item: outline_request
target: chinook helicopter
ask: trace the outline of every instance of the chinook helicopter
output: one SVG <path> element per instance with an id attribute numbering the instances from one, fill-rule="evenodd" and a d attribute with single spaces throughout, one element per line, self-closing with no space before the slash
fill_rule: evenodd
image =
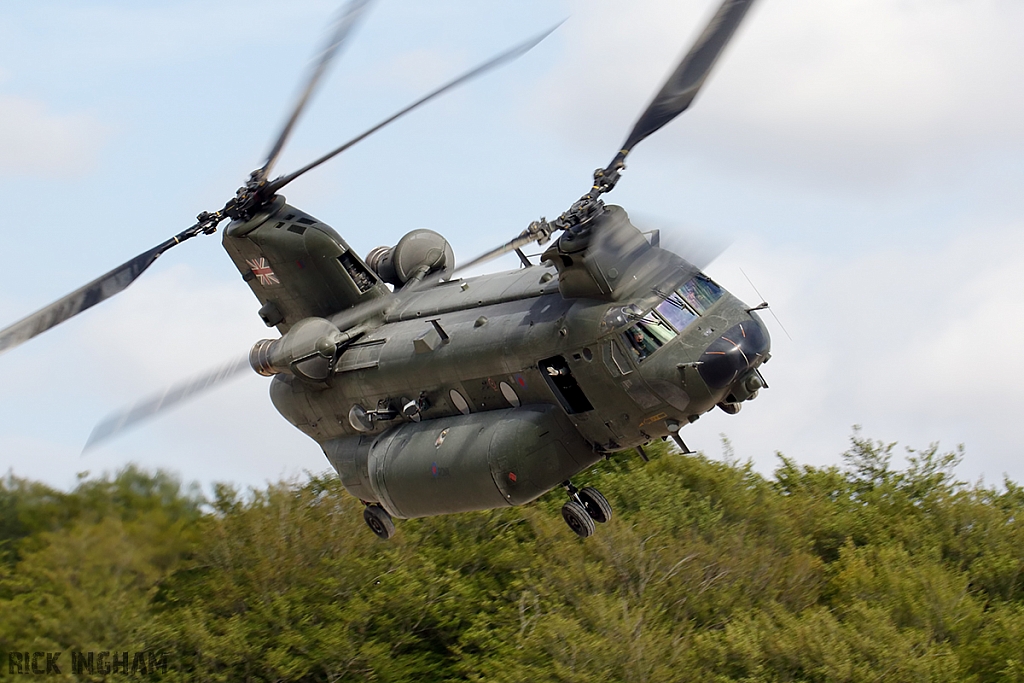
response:
<path id="1" fill-rule="evenodd" d="M 747 306 L 700 271 L 700 267 L 660 245 L 659 233 L 641 233 L 622 208 L 602 201 L 620 179 L 630 150 L 688 108 L 754 0 L 726 0 L 642 114 L 609 165 L 595 171 L 592 188 L 552 222 L 541 217 L 516 237 L 457 268 L 451 246 L 438 232 L 419 229 L 361 259 L 331 226 L 287 203 L 280 191 L 292 181 L 435 97 L 528 51 L 550 32 L 514 47 L 435 90 L 336 149 L 292 173 L 271 179 L 273 168 L 319 80 L 370 1 L 350 0 L 339 14 L 328 41 L 265 162 L 219 211 L 200 213 L 194 225 L 45 308 L 0 331 L 0 353 L 123 291 L 165 251 L 199 234 L 212 234 L 226 220 L 221 244 L 260 303 L 259 317 L 281 335 L 255 343 L 243 365 L 269 378 L 272 404 L 289 422 L 319 444 L 347 491 L 364 503 L 364 519 L 374 533 L 385 540 L 395 534 L 394 520 L 523 505 L 560 486 L 569 494 L 561 514 L 573 533 L 585 538 L 613 516 L 611 505 L 595 487 L 573 485 L 572 479 L 613 453 L 642 447 L 653 440 L 671 438 L 687 453 L 679 429 L 717 407 L 732 415 L 767 386 L 759 367 L 770 359 L 770 336 L 756 312 L 768 305 Z M 90 438 L 92 444 L 166 405 L 166 396 L 101 423 Z M 512 271 L 462 278 L 460 272 L 512 251 L 523 266 Z M 179 401 L 238 371 L 241 363 L 181 387 L 172 398 Z M 521 249 L 535 242 L 547 248 L 533 261 Z"/>

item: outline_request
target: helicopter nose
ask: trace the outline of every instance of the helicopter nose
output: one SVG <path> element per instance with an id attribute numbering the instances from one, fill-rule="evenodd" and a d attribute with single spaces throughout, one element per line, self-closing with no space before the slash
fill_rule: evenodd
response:
<path id="1" fill-rule="evenodd" d="M 739 323 L 731 328 L 709 345 L 700 358 L 699 374 L 710 389 L 717 390 L 729 386 L 742 374 L 759 363 L 767 353 L 770 347 L 770 341 L 767 331 L 759 320 L 753 319 Z"/>

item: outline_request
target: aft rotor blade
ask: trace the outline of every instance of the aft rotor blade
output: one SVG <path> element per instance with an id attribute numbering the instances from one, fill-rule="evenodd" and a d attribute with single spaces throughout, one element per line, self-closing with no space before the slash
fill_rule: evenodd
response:
<path id="1" fill-rule="evenodd" d="M 55 302 L 0 331 L 0 353 L 15 347 L 87 309 L 123 291 L 154 263 L 159 256 L 172 247 L 208 229 L 208 225 L 201 222 L 126 262 Z M 210 220 L 221 220 L 219 214 L 209 214 Z"/>
<path id="2" fill-rule="evenodd" d="M 338 52 L 371 0 L 350 0 L 339 12 L 335 21 L 334 27 L 324 48 L 312 66 L 306 86 L 299 96 L 289 118 L 267 156 L 267 161 L 259 171 L 257 182 L 262 182 L 268 177 L 277 161 L 297 121 L 327 68 Z"/>
<path id="3" fill-rule="evenodd" d="M 122 291 L 155 261 L 161 252 L 159 247 L 134 258 L 57 301 L 0 331 L 0 352 L 13 348 L 81 312 Z"/>
<path id="4" fill-rule="evenodd" d="M 278 191 L 300 176 L 329 160 L 401 117 L 438 96 L 496 67 L 520 57 L 538 44 L 554 31 L 560 23 L 542 34 L 506 51 L 443 85 L 325 155 L 294 172 L 271 182 L 265 191 L 269 195 Z"/>
<path id="5" fill-rule="evenodd" d="M 141 400 L 131 406 L 110 415 L 96 425 L 83 448 L 83 453 L 133 426 L 139 422 L 180 404 L 237 376 L 250 367 L 248 356 L 225 364 L 217 369 L 174 385 L 159 393 Z"/>
<path id="6" fill-rule="evenodd" d="M 637 121 L 632 131 L 622 147 L 620 157 L 624 158 L 635 145 L 665 125 L 689 107 L 718 59 L 752 4 L 755 0 L 725 0 L 689 52 L 685 56 Z"/>

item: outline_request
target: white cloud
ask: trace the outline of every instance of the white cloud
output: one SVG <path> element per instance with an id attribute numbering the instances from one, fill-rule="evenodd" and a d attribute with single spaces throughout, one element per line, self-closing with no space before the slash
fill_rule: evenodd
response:
<path id="1" fill-rule="evenodd" d="M 771 303 L 796 340 L 789 342 L 769 315 L 765 316 L 773 337 L 773 358 L 764 371 L 771 387 L 737 417 L 709 416 L 692 428 L 704 446 L 715 452 L 709 439 L 722 430 L 733 437 L 740 457 L 754 457 L 763 468 L 773 466 L 772 452 L 778 449 L 804 463 L 834 463 L 853 424 L 863 424 L 867 436 L 920 447 L 939 440 L 948 449 L 965 442 L 968 455 L 961 473 L 997 482 L 1006 471 L 1017 481 L 1024 480 L 1024 465 L 1018 460 L 1024 441 L 1016 425 L 1024 411 L 1024 397 L 1014 383 L 1024 371 L 1024 320 L 1020 316 L 1020 294 L 1024 289 L 1024 225 L 980 228 L 969 236 L 941 247 L 903 246 L 841 259 L 747 243 L 722 258 L 710 271 L 743 299 L 755 298 L 737 268 L 742 265 Z"/>
<path id="2" fill-rule="evenodd" d="M 242 281 L 213 280 L 207 273 L 180 263 L 145 275 L 121 294 L 97 308 L 83 320 L 80 345 L 102 365 L 111 368 L 103 380 L 111 390 L 120 391 L 152 385 L 153 389 L 215 366 L 224 361 L 245 354 L 258 338 L 279 336 L 275 330 L 265 328 L 256 314 L 259 303 Z"/>
<path id="3" fill-rule="evenodd" d="M 133 461 L 149 468 L 162 467 L 180 473 L 185 480 L 232 481 L 245 486 L 301 473 L 304 468 L 319 472 L 329 467 L 318 446 L 285 421 L 271 405 L 267 380 L 250 372 L 155 418 L 80 456 L 91 426 L 108 414 L 164 388 L 246 354 L 255 339 L 278 336 L 263 326 L 256 314 L 258 303 L 241 281 L 221 281 L 189 266 L 175 265 L 164 270 L 156 267 L 123 293 L 5 356 L 7 381 L 0 388 L 0 452 L 4 463 L 17 473 L 64 487 L 73 485 L 75 471 L 111 471 Z"/>
<path id="4" fill-rule="evenodd" d="M 767 0 L 754 7 L 690 112 L 641 147 L 647 155 L 667 148 L 673 157 L 698 155 L 706 163 L 752 166 L 760 173 L 786 171 L 814 180 L 883 185 L 921 173 L 930 174 L 988 160 L 989 155 L 1024 151 L 1024 93 L 1014 85 L 1024 80 L 1024 5 L 1002 1 L 850 0 L 810 4 L 793 0 Z M 608 1 L 578 3 L 572 21 L 563 26 L 566 55 L 542 90 L 542 121 L 578 145 L 601 139 L 613 150 L 708 17 L 713 5 L 646 0 L 625 4 Z"/>
<path id="5" fill-rule="evenodd" d="M 87 170 L 94 164 L 96 155 L 107 134 L 106 128 L 91 116 L 82 113 L 64 114 L 54 113 L 41 101 L 10 95 L 0 94 L 0 176 L 19 176 L 33 174 L 48 176 L 74 176 Z"/>

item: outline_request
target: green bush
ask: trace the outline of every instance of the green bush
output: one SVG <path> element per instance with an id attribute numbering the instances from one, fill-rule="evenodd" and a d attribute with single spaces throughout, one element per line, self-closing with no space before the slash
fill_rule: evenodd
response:
<path id="1" fill-rule="evenodd" d="M 662 443 L 648 447 L 649 464 L 627 454 L 606 461 L 585 476 L 611 500 L 616 517 L 585 542 L 570 534 L 559 516 L 564 494 L 556 491 L 528 507 L 399 522 L 397 537 L 382 543 L 364 527 L 360 503 L 346 494 L 332 474 L 241 493 L 221 484 L 208 501 L 167 473 L 150 474 L 131 466 L 113 477 L 83 478 L 69 494 L 8 475 L 0 484 L 0 651 L 134 650 L 166 652 L 169 665 L 161 680 L 236 681 L 773 681 L 1024 681 L 1024 490 L 1009 481 L 999 488 L 958 482 L 953 474 L 962 452 L 910 451 L 904 468 L 893 467 L 894 447 L 855 435 L 841 467 L 814 468 L 783 458 L 771 478 L 756 473 L 750 465 L 671 453 Z"/>

